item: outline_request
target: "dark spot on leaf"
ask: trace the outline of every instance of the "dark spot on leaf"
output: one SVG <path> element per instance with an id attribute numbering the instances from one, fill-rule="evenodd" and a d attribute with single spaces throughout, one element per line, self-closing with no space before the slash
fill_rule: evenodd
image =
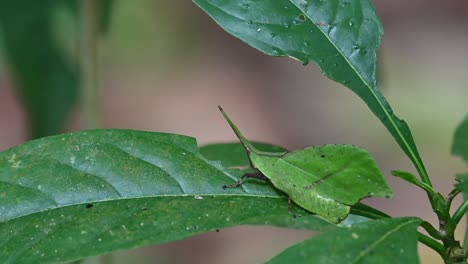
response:
<path id="1" fill-rule="evenodd" d="M 299 20 L 304 21 L 306 20 L 306 18 L 304 14 L 300 14 L 298 17 Z"/>
<path id="2" fill-rule="evenodd" d="M 142 210 L 143 211 L 147 211 L 149 209 L 147 207 L 143 207 Z"/>
<path id="3" fill-rule="evenodd" d="M 390 194 L 386 194 L 385 197 L 386 198 L 388 199 L 392 197 L 391 196 Z"/>
<path id="4" fill-rule="evenodd" d="M 218 229 L 214 230 L 217 232 L 220 232 L 220 230 Z"/>
<path id="5" fill-rule="evenodd" d="M 294 189 L 296 186 L 294 183 L 293 185 Z"/>
<path id="6" fill-rule="evenodd" d="M 323 154 L 320 155 L 321 158 L 325 158 L 325 155 Z"/>
<path id="7" fill-rule="evenodd" d="M 227 185 L 223 185 L 222 188 L 225 190 L 227 187 Z"/>
<path id="8" fill-rule="evenodd" d="M 94 205 L 91 203 L 89 203 L 85 205 L 85 208 L 89 209 L 93 207 Z"/>

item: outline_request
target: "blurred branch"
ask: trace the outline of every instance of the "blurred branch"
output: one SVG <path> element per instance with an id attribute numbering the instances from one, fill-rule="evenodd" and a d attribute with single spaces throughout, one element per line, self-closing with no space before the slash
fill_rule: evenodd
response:
<path id="1" fill-rule="evenodd" d="M 99 127 L 100 121 L 100 109 L 99 105 L 100 101 L 98 80 L 97 53 L 97 38 L 99 27 L 99 12 L 100 0 L 82 0 L 80 9 L 82 25 L 81 30 L 81 63 L 82 85 L 82 95 L 81 99 L 84 115 L 84 127 L 86 129 Z"/>

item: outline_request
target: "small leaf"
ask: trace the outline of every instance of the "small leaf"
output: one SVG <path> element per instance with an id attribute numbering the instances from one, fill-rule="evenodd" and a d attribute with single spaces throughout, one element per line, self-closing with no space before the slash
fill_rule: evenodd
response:
<path id="1" fill-rule="evenodd" d="M 237 189 L 223 190 L 221 186 L 233 179 L 240 177 L 241 171 L 227 169 L 218 162 L 208 161 L 199 154 L 195 139 L 177 135 L 124 130 L 91 130 L 44 138 L 26 143 L 0 153 L 0 258 L 2 263 L 44 263 L 69 261 L 113 251 L 172 241 L 209 231 L 243 224 L 264 225 L 322 231 L 330 230 L 337 227 L 301 209 L 295 209 L 303 217 L 293 218 L 288 214 L 287 199 L 269 184 L 252 184 Z"/>
<path id="2" fill-rule="evenodd" d="M 455 155 L 459 156 L 467 162 L 468 162 L 468 115 L 463 122 L 458 126 L 455 133 L 453 142 L 452 147 L 452 154 Z"/>
<path id="3" fill-rule="evenodd" d="M 357 224 L 350 228 L 338 228 L 306 240 L 287 249 L 271 260 L 267 263 L 348 263 L 390 264 L 397 263 L 403 263 L 407 264 L 418 263 L 417 243 L 418 239 L 416 230 L 421 221 L 419 218 L 396 218 L 377 220 Z"/>
<path id="4" fill-rule="evenodd" d="M 396 116 L 390 106 L 377 87 L 376 78 L 376 51 L 380 44 L 380 40 L 383 34 L 383 29 L 370 0 L 358 0 L 346 1 L 330 0 L 326 1 L 318 0 L 305 1 L 301 0 L 254 1 L 250 0 L 239 1 L 234 0 L 192 0 L 219 24 L 224 30 L 262 52 L 274 56 L 286 56 L 296 59 L 305 64 L 311 61 L 315 61 L 325 75 L 349 88 L 364 101 L 385 126 L 406 154 L 414 164 L 425 182 L 430 182 L 409 128 L 405 122 Z"/>
<path id="5" fill-rule="evenodd" d="M 416 176 L 408 172 L 393 170 L 395 171 L 391 171 L 392 175 L 400 178 L 410 183 L 419 187 L 432 196 L 430 197 L 436 196 L 437 194 L 435 190 L 430 186 L 422 182 L 418 179 L 417 180 Z"/>

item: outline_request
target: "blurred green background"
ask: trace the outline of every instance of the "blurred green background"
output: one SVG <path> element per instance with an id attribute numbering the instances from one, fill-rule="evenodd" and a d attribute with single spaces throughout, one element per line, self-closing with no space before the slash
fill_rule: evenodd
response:
<path id="1" fill-rule="evenodd" d="M 394 216 L 415 215 L 437 223 L 424 192 L 389 176 L 392 169 L 415 171 L 389 134 L 360 99 L 347 89 L 325 78 L 314 64 L 306 66 L 289 59 L 269 57 L 258 52 L 223 31 L 190 1 L 115 0 L 102 2 L 103 27 L 98 42 L 99 79 L 101 90 L 102 128 L 126 128 L 183 134 L 198 138 L 199 144 L 237 140 L 217 110 L 217 105 L 222 105 L 249 139 L 271 142 L 292 149 L 328 143 L 348 143 L 361 146 L 369 150 L 390 182 L 395 194 L 393 200 L 373 199 L 367 202 Z M 409 1 L 397 0 L 390 2 L 374 1 L 385 30 L 378 66 L 380 86 L 396 113 L 409 123 L 423 159 L 436 187 L 445 194 L 451 190 L 455 173 L 467 170 L 460 159 L 449 156 L 454 127 L 468 114 L 468 2 L 460 0 L 448 1 L 421 0 Z M 0 0 L 0 151 L 35 137 L 82 129 L 82 111 L 79 104 L 79 1 L 14 1 Z M 311 233 L 265 227 L 247 227 L 243 226 L 202 235 L 178 242 L 114 254 L 103 260 L 118 263 L 257 263 L 266 260 L 282 249 L 311 235 Z M 421 263 L 442 263 L 435 254 L 420 246 Z M 459 227 L 460 240 L 463 227 Z"/>

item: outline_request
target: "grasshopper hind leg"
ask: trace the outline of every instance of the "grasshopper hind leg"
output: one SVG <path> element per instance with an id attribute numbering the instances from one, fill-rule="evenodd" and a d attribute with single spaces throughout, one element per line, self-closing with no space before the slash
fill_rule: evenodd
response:
<path id="1" fill-rule="evenodd" d="M 254 170 L 256 171 L 251 173 L 246 173 L 242 175 L 240 179 L 233 184 L 229 185 L 223 185 L 223 189 L 230 188 L 234 188 L 239 187 L 242 183 L 243 180 L 247 178 L 252 178 L 264 181 L 269 181 L 269 179 L 263 174 L 258 170 Z"/>
<path id="2" fill-rule="evenodd" d="M 294 218 L 296 218 L 296 216 L 292 211 L 292 200 L 290 196 L 288 198 L 288 213 Z"/>

